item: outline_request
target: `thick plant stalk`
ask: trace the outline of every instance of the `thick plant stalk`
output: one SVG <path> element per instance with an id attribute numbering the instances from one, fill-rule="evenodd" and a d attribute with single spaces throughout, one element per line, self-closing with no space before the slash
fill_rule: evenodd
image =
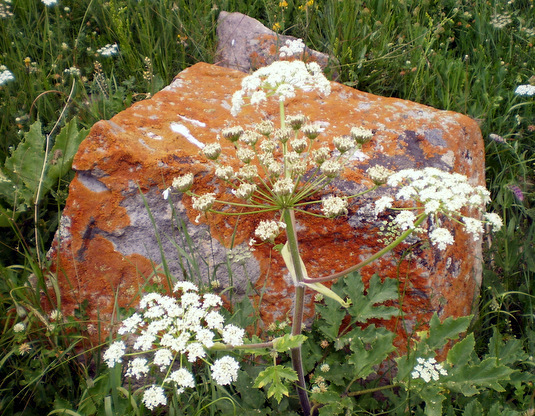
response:
<path id="1" fill-rule="evenodd" d="M 283 219 L 286 224 L 286 231 L 287 239 L 296 279 L 295 285 L 294 306 L 292 324 L 292 335 L 300 335 L 302 330 L 303 317 L 304 311 L 304 299 L 305 287 L 302 283 L 305 275 L 299 255 L 298 242 L 295 227 L 295 219 L 293 210 L 286 208 L 283 212 Z M 306 388 L 302 358 L 302 350 L 300 346 L 291 349 L 290 353 L 292 362 L 292 366 L 298 376 L 297 387 L 297 391 L 303 412 L 307 416 L 311 415 L 311 407 Z"/>

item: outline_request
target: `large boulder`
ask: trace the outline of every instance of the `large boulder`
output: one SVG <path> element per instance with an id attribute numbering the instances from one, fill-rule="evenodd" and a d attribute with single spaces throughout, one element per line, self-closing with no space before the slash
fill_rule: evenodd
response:
<path id="1" fill-rule="evenodd" d="M 279 34 L 269 29 L 255 19 L 237 12 L 231 13 L 223 11 L 219 13 L 217 31 L 218 42 L 215 61 L 217 65 L 248 73 L 261 67 L 268 66 L 279 58 L 280 48 L 285 46 L 288 41 L 296 41 L 295 37 Z M 336 74 L 332 64 L 337 64 L 337 60 L 328 55 L 311 49 L 305 46 L 297 58 L 306 62 L 317 62 L 323 70 L 335 78 Z"/>
<path id="2" fill-rule="evenodd" d="M 85 308 L 91 319 L 101 319 L 103 332 L 108 332 L 116 307 L 135 307 L 135 299 L 146 285 L 168 285 L 162 273 L 166 268 L 175 279 L 189 279 L 215 291 L 231 286 L 255 299 L 265 323 L 285 319 L 292 307 L 292 282 L 281 256 L 267 244 L 249 252 L 248 243 L 263 216 L 227 217 L 212 214 L 196 223 L 198 212 L 192 209 L 192 198 L 174 194 L 166 201 L 161 195 L 175 177 L 192 171 L 195 175 L 194 191 L 200 193 L 208 191 L 223 192 L 200 150 L 201 145 L 216 141 L 221 130 L 230 125 L 253 126 L 264 118 L 278 119 L 278 104 L 266 105 L 259 111 L 248 105 L 235 117 L 230 115 L 231 98 L 245 76 L 242 72 L 203 63 L 199 63 L 181 72 L 170 85 L 149 99 L 138 103 L 109 120 L 96 123 L 80 147 L 73 165 L 76 173 L 50 257 L 61 289 L 63 313 L 70 314 L 86 302 Z M 330 95 L 321 97 L 315 92 L 301 93 L 286 102 L 286 114 L 304 113 L 312 121 L 320 122 L 325 129 L 319 139 L 347 134 L 354 125 L 374 130 L 374 135 L 335 184 L 342 191 L 354 192 L 372 186 L 365 173 L 368 167 L 379 164 L 395 170 L 430 166 L 468 176 L 473 185 L 484 185 L 484 164 L 483 143 L 477 123 L 465 116 L 398 99 L 375 96 L 332 81 Z M 469 315 L 481 281 L 481 246 L 453 223 L 455 243 L 444 250 L 425 248 L 416 240 L 364 268 L 362 274 L 365 282 L 375 273 L 400 280 L 402 288 L 403 324 L 386 323 L 403 334 L 424 325 L 435 311 L 441 317 Z M 345 269 L 382 248 L 380 230 L 382 218 L 375 218 L 372 201 L 385 193 L 376 192 L 351 203 L 347 217 L 331 220 L 297 215 L 301 253 L 310 277 L 322 276 Z M 308 313 L 312 311 L 312 292 L 307 292 Z M 222 139 L 223 151 L 231 151 L 232 145 Z M 401 257 L 401 249 L 410 249 L 411 255 Z"/>

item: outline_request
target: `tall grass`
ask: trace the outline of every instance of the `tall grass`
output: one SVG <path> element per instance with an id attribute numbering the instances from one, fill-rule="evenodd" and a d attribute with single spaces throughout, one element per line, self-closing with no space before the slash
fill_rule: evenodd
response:
<path id="1" fill-rule="evenodd" d="M 0 414 L 42 414 L 63 400 L 73 403 L 88 399 L 88 391 L 102 399 L 104 390 L 95 361 L 80 361 L 75 350 L 82 342 L 79 330 L 85 319 L 81 309 L 78 322 L 64 320 L 55 325 L 39 306 L 47 281 L 36 258 L 43 258 L 57 225 L 71 175 L 62 176 L 34 210 L 34 200 L 12 202 L 1 182 L 15 174 L 5 164 L 36 120 L 40 120 L 45 135 L 59 122 L 58 130 L 50 137 L 52 146 L 60 128 L 74 118 L 82 129 L 108 118 L 135 102 L 146 98 L 168 84 L 179 71 L 199 61 L 213 62 L 216 45 L 216 21 L 220 10 L 243 12 L 282 33 L 302 37 L 309 46 L 336 57 L 339 81 L 374 94 L 403 98 L 468 115 L 479 122 L 486 142 L 487 184 L 493 195 L 492 210 L 503 216 L 506 226 L 494 239 L 485 239 L 485 266 L 479 317 L 473 328 L 480 336 L 482 350 L 496 329 L 509 338 L 519 338 L 530 356 L 535 356 L 535 187 L 535 98 L 515 95 L 515 86 L 535 81 L 535 9 L 533 0 L 423 0 L 282 1 L 274 0 L 111 0 L 105 3 L 93 0 L 61 0 L 50 8 L 35 0 L 0 0 L 0 61 L 16 78 L 0 86 L 0 253 Z M 117 43 L 119 53 L 104 57 L 98 49 Z M 13 325 L 23 322 L 27 331 L 14 333 Z M 16 186 L 24 186 L 24 177 Z"/>

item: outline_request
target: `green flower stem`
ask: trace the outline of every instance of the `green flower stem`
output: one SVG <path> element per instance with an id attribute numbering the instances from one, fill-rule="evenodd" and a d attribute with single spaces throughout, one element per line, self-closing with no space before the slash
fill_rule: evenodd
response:
<path id="1" fill-rule="evenodd" d="M 393 249 L 406 239 L 429 215 L 421 214 L 417 221 L 414 223 L 415 227 L 408 230 L 401 234 L 397 239 L 387 246 L 378 252 L 367 259 L 361 262 L 342 271 L 328 276 L 316 278 L 310 278 L 306 277 L 302 280 L 306 283 L 317 283 L 324 282 L 336 279 L 344 276 L 354 271 L 360 270 L 360 269 L 381 257 Z"/>
<path id="2" fill-rule="evenodd" d="M 238 346 L 234 346 L 229 344 L 215 343 L 209 350 L 243 350 L 254 349 L 273 348 L 273 340 L 268 342 L 260 343 L 245 344 Z"/>
<path id="3" fill-rule="evenodd" d="M 294 298 L 294 305 L 291 335 L 300 335 L 302 330 L 303 317 L 304 311 L 304 301 L 305 287 L 301 284 L 304 280 L 305 276 L 299 253 L 297 235 L 295 227 L 295 220 L 294 211 L 290 209 L 285 209 L 282 214 L 282 218 L 286 225 L 286 230 L 287 240 L 296 277 L 296 282 Z M 292 362 L 292 366 L 298 375 L 298 379 L 296 388 L 303 411 L 306 416 L 311 415 L 311 407 L 306 388 L 302 358 L 302 353 L 301 346 L 290 349 L 290 353 Z"/>
<path id="4" fill-rule="evenodd" d="M 352 392 L 347 392 L 342 396 L 347 396 L 351 397 L 358 396 L 383 390 L 387 389 L 391 389 L 400 386 L 400 384 L 395 384 L 391 385 L 387 385 L 358 391 Z"/>

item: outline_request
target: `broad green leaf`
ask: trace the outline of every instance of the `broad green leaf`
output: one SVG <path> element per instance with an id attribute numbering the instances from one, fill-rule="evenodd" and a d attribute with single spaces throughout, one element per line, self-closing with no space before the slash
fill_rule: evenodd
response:
<path id="1" fill-rule="evenodd" d="M 511 374 L 515 371 L 504 365 L 500 364 L 496 358 L 486 358 L 476 365 L 466 365 L 459 367 L 454 366 L 449 370 L 450 375 L 447 382 L 445 382 L 445 386 L 452 391 L 462 393 L 466 396 L 471 396 L 477 393 L 480 388 L 490 388 L 496 391 L 501 392 L 505 391 L 500 382 L 509 380 Z"/>
<path id="2" fill-rule="evenodd" d="M 37 121 L 30 126 L 29 131 L 24 134 L 24 138 L 10 156 L 5 161 L 5 167 L 12 180 L 19 188 L 24 185 L 29 190 L 29 194 L 34 198 L 38 187 L 43 167 L 45 152 L 45 137 L 41 131 L 41 123 Z M 34 201 L 26 201 L 30 203 Z"/>
<path id="3" fill-rule="evenodd" d="M 273 348 L 278 352 L 286 352 L 292 348 L 296 348 L 300 346 L 308 338 L 304 335 L 297 335 L 285 334 L 284 336 L 273 339 Z"/>
<path id="4" fill-rule="evenodd" d="M 316 311 L 320 316 L 317 324 L 319 331 L 329 338 L 329 341 L 333 341 L 338 338 L 340 331 L 340 327 L 344 318 L 347 314 L 346 309 L 342 309 L 338 303 L 329 299 L 324 299 L 325 305 L 316 304 Z"/>
<path id="5" fill-rule="evenodd" d="M 291 368 L 280 365 L 271 366 L 260 372 L 255 381 L 254 387 L 261 388 L 269 385 L 270 386 L 267 392 L 267 398 L 274 396 L 279 404 L 283 396 L 289 396 L 289 391 L 285 384 L 286 380 L 292 382 L 297 380 L 298 377 L 296 372 Z"/>
<path id="6" fill-rule="evenodd" d="M 494 328 L 493 335 L 489 341 L 489 352 L 485 357 L 495 357 L 499 359 L 502 364 L 511 364 L 528 359 L 528 354 L 524 351 L 521 340 L 517 339 L 511 339 L 504 343 L 502 336 L 496 328 Z"/>
<path id="7" fill-rule="evenodd" d="M 366 294 L 363 282 L 359 274 L 353 273 L 346 277 L 345 291 L 351 300 L 351 305 L 348 309 L 353 318 L 353 322 L 359 322 L 364 323 L 370 319 L 388 319 L 399 314 L 399 310 L 395 307 L 385 306 L 380 304 L 390 300 L 398 300 L 398 282 L 394 279 L 385 279 L 383 283 L 377 274 L 373 275 L 369 283 L 369 287 Z"/>
<path id="8" fill-rule="evenodd" d="M 441 390 L 438 386 L 434 386 L 428 385 L 423 390 L 419 392 L 420 397 L 425 401 L 426 405 L 425 410 L 425 414 L 428 416 L 442 416 L 442 402 L 447 398 L 441 394 Z"/>
<path id="9" fill-rule="evenodd" d="M 47 162 L 46 183 L 46 189 L 49 190 L 64 176 L 70 171 L 74 157 L 78 149 L 80 144 L 88 134 L 89 130 L 85 129 L 78 130 L 76 118 L 74 118 L 63 127 L 55 138 L 55 142 L 49 154 Z"/>
<path id="10" fill-rule="evenodd" d="M 474 351 L 475 341 L 473 333 L 470 333 L 467 337 L 453 346 L 448 353 L 447 360 L 451 365 L 462 366 L 468 363 L 471 355 Z"/>
<path id="11" fill-rule="evenodd" d="M 374 371 L 374 366 L 378 365 L 384 361 L 392 351 L 396 349 L 393 344 L 393 340 L 395 337 L 395 333 L 389 331 L 384 328 L 376 328 L 375 325 L 370 325 L 365 329 L 355 328 L 349 335 L 351 339 L 350 344 L 350 348 L 353 353 L 348 359 L 348 362 L 354 365 L 353 377 L 365 378 Z"/>
<path id="12" fill-rule="evenodd" d="M 472 318 L 471 316 L 467 316 L 458 318 L 448 317 L 441 323 L 436 312 L 432 317 L 430 323 L 429 336 L 426 341 L 426 343 L 430 350 L 435 350 L 444 346 L 449 340 L 453 340 L 458 338 L 459 334 L 466 331 Z"/>
<path id="13" fill-rule="evenodd" d="M 479 416 L 483 415 L 483 409 L 481 405 L 477 399 L 475 399 L 466 405 L 463 413 L 462 416 Z"/>

